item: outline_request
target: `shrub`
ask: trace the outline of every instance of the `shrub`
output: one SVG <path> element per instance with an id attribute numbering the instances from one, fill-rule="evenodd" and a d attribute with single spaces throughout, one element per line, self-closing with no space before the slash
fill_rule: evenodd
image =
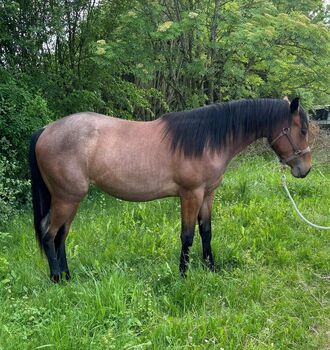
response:
<path id="1" fill-rule="evenodd" d="M 0 154 L 0 227 L 5 225 L 16 211 L 22 202 L 26 200 L 29 196 L 29 181 L 17 177 L 17 173 L 19 169 L 19 165 L 15 158 L 16 152 L 12 150 L 9 142 L 4 137 L 0 139 L 0 149 L 9 155 Z"/>
<path id="2" fill-rule="evenodd" d="M 0 138 L 4 137 L 9 143 L 11 147 L 0 148 L 0 155 L 11 158 L 8 153 L 12 148 L 16 153 L 16 164 L 19 168 L 19 174 L 15 173 L 20 177 L 27 177 L 27 153 L 30 136 L 37 129 L 51 121 L 51 113 L 48 108 L 46 100 L 41 97 L 37 92 L 33 92 L 26 84 L 13 77 L 7 73 L 2 75 L 0 70 Z"/>

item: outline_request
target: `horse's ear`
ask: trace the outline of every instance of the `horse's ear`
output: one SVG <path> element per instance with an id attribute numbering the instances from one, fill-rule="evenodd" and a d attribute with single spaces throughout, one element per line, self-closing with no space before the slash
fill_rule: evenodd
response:
<path id="1" fill-rule="evenodd" d="M 293 115 L 295 113 L 298 112 L 299 106 L 299 97 L 297 97 L 293 99 L 290 104 L 290 110 Z"/>

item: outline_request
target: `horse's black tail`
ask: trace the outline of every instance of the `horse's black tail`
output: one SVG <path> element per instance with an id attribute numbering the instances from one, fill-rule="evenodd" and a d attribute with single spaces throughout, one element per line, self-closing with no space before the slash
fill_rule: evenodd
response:
<path id="1" fill-rule="evenodd" d="M 36 238 L 38 242 L 41 250 L 42 248 L 42 240 L 43 236 L 42 223 L 42 219 L 49 213 L 51 200 L 51 196 L 49 191 L 41 175 L 38 165 L 35 152 L 36 144 L 41 134 L 44 130 L 44 128 L 37 130 L 32 136 L 30 142 L 29 157 L 29 161 L 31 176 L 32 192 L 32 196 L 34 219 L 34 223 Z"/>

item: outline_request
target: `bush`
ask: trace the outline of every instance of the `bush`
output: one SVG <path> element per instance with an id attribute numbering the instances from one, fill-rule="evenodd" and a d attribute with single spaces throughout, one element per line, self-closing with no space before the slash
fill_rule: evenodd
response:
<path id="1" fill-rule="evenodd" d="M 4 226 L 18 209 L 18 208 L 29 196 L 29 181 L 17 178 L 17 173 L 19 169 L 19 164 L 15 159 L 16 153 L 12 150 L 9 142 L 4 137 L 0 139 L 0 149 L 9 155 L 8 156 L 0 155 L 0 219 L 1 217 L 0 227 Z"/>
<path id="2" fill-rule="evenodd" d="M 42 126 L 49 123 L 52 115 L 47 106 L 46 100 L 40 96 L 37 92 L 33 92 L 27 85 L 7 73 L 1 76 L 2 72 L 0 70 L 0 137 L 4 137 L 9 143 L 11 147 L 0 148 L 0 155 L 11 158 L 8 153 L 12 148 L 16 153 L 16 163 L 20 171 L 15 174 L 22 178 L 27 177 L 27 153 L 30 137 L 33 132 Z"/>

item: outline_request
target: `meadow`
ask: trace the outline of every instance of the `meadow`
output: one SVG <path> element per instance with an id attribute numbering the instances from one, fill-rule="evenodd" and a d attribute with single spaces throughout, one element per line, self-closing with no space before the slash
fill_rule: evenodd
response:
<path id="1" fill-rule="evenodd" d="M 329 231 L 316 230 L 308 226 L 297 217 L 281 186 L 280 179 L 282 171 L 275 157 L 246 155 L 235 160 L 226 173 L 223 184 L 217 191 L 213 213 L 213 250 L 216 262 L 216 273 L 208 272 L 202 265 L 200 236 L 196 230 L 188 278 L 179 277 L 178 264 L 180 249 L 180 215 L 179 200 L 172 198 L 146 203 L 130 203 L 111 198 L 93 189 L 80 208 L 67 241 L 67 250 L 72 280 L 55 285 L 49 281 L 47 263 L 39 252 L 33 235 L 31 211 L 27 209 L 12 219 L 10 225 L 0 231 L 0 349 L 218 349 L 330 349 L 329 297 L 330 269 Z M 294 179 L 286 169 L 288 185 L 301 210 L 310 220 L 322 225 L 330 225 L 330 163 L 318 163 L 306 179 Z"/>

